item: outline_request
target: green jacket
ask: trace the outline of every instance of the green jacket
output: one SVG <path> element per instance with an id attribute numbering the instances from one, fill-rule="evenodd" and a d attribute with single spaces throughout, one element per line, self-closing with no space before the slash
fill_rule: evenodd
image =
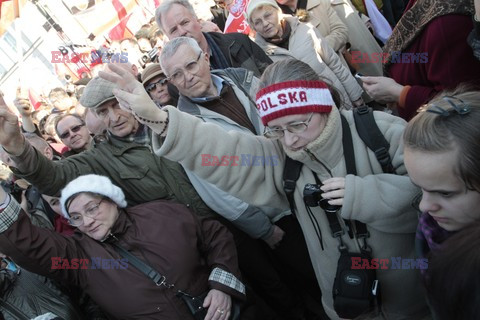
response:
<path id="1" fill-rule="evenodd" d="M 38 152 L 27 141 L 24 152 L 18 157 L 12 157 L 18 167 L 14 170 L 14 174 L 27 180 L 39 189 L 41 193 L 54 196 L 59 195 L 62 188 L 70 181 L 82 175 L 95 173 L 109 177 L 115 185 L 119 186 L 124 192 L 129 206 L 135 205 L 157 199 L 173 200 L 193 209 L 197 213 L 201 215 L 209 215 L 212 211 L 200 198 L 190 182 L 182 166 L 177 163 L 155 155 L 151 151 L 150 147 L 133 142 L 121 141 L 112 137 L 96 145 L 91 149 L 84 152 L 59 161 L 51 161 Z"/>

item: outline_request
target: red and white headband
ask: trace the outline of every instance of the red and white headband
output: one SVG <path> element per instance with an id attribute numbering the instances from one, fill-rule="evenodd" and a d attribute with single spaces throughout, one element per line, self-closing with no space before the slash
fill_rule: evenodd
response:
<path id="1" fill-rule="evenodd" d="M 256 105 L 261 117 L 263 124 L 267 125 L 268 122 L 277 118 L 289 115 L 315 112 L 324 113 L 329 113 L 335 105 L 332 96 L 326 83 L 322 81 L 314 81 L 297 80 L 273 84 L 260 90 L 256 96 Z"/>

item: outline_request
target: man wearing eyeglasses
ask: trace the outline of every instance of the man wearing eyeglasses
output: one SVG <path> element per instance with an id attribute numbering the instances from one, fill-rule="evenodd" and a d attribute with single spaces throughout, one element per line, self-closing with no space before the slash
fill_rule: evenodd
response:
<path id="1" fill-rule="evenodd" d="M 93 139 L 90 133 L 81 117 L 76 114 L 66 114 L 59 116 L 56 120 L 55 129 L 57 134 L 61 140 L 63 144 L 70 149 L 62 154 L 63 157 L 68 157 L 72 155 L 80 153 L 90 148 Z"/>
<path id="2" fill-rule="evenodd" d="M 154 102 L 160 107 L 167 105 L 175 104 L 172 98 L 169 93 L 168 88 L 168 81 L 163 71 L 158 63 L 154 63 L 147 66 L 141 75 L 141 80 L 144 87 L 147 92 Z"/>
<path id="3" fill-rule="evenodd" d="M 18 167 L 13 170 L 16 176 L 24 178 L 38 188 L 42 194 L 53 196 L 58 195 L 61 189 L 70 181 L 81 175 L 93 173 L 110 177 L 115 184 L 125 190 L 126 198 L 129 205 L 135 205 L 158 199 L 166 199 L 181 203 L 192 209 L 199 215 L 212 215 L 211 211 L 200 198 L 191 184 L 182 167 L 176 163 L 154 155 L 151 151 L 150 140 L 151 133 L 147 127 L 140 124 L 131 113 L 120 108 L 118 102 L 113 94 L 114 85 L 96 76 L 87 84 L 80 100 L 82 105 L 92 110 L 105 125 L 107 129 L 106 140 L 95 144 L 92 148 L 81 153 L 55 162 L 48 159 L 34 150 L 29 142 L 24 139 L 20 131 L 17 117 L 9 110 L 1 98 L 0 103 L 0 144 Z M 68 132 L 72 134 L 70 126 Z"/>
<path id="4" fill-rule="evenodd" d="M 166 0 L 158 7 L 155 14 L 155 18 L 158 26 L 170 40 L 182 36 L 189 37 L 195 40 L 207 57 L 210 63 L 211 69 L 223 69 L 231 67 L 240 68 L 240 67 L 254 72 L 255 76 L 260 77 L 267 66 L 271 64 L 271 60 L 260 47 L 251 40 L 247 35 L 239 33 L 227 33 L 209 32 L 203 33 L 201 29 L 201 25 L 192 6 L 188 0 Z"/>

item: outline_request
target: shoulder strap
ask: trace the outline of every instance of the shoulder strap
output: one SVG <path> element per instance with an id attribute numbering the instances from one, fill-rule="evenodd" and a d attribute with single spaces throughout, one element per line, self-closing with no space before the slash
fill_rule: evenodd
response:
<path id="1" fill-rule="evenodd" d="M 169 288 L 174 286 L 166 283 L 166 277 L 161 275 L 154 269 L 141 260 L 139 259 L 124 248 L 116 243 L 112 243 L 115 249 L 122 257 L 127 259 L 129 264 L 133 265 L 136 268 L 143 273 L 149 278 L 158 286 L 162 285 Z"/>
<path id="2" fill-rule="evenodd" d="M 374 118 L 373 112 L 371 108 L 365 105 L 361 107 L 353 109 L 353 113 L 357 132 L 362 140 L 367 146 L 370 149 L 374 152 L 376 157 L 380 164 L 384 173 L 389 173 L 396 174 L 392 164 L 389 152 L 390 145 L 380 130 Z"/>
<path id="3" fill-rule="evenodd" d="M 346 164 L 347 174 L 351 174 L 356 175 L 357 173 L 355 162 L 355 158 L 351 133 L 350 128 L 348 122 L 345 117 L 341 114 L 342 126 L 342 138 L 344 153 L 345 162 Z M 362 249 L 366 251 L 367 247 L 366 241 L 365 239 L 369 237 L 369 234 L 365 223 L 355 220 L 356 231 L 355 233 L 357 237 L 364 240 L 364 245 Z"/>
<path id="4" fill-rule="evenodd" d="M 296 187 L 296 181 L 298 180 L 301 170 L 303 166 L 303 163 L 292 159 L 286 155 L 286 160 L 283 174 L 284 186 L 284 191 L 287 197 L 290 207 L 292 214 L 295 214 L 294 196 L 294 192 Z"/>

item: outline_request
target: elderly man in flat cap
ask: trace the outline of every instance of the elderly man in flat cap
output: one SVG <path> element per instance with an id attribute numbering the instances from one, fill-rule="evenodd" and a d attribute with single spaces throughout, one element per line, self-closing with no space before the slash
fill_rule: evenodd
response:
<path id="1" fill-rule="evenodd" d="M 54 196 L 59 194 L 60 190 L 70 181 L 81 175 L 93 173 L 110 177 L 113 183 L 125 190 L 126 199 L 129 205 L 134 205 L 157 199 L 170 199 L 184 204 L 191 208 L 199 214 L 208 215 L 211 211 L 200 198 L 180 165 L 163 158 L 155 156 L 150 149 L 150 134 L 149 129 L 138 122 L 132 114 L 120 108 L 118 102 L 112 92 L 114 84 L 97 77 L 91 80 L 86 87 L 80 101 L 82 105 L 92 110 L 104 123 L 107 129 L 107 139 L 97 144 L 92 148 L 80 154 L 59 161 L 53 162 L 38 152 L 26 141 L 21 133 L 17 117 L 9 111 L 5 104 L 0 103 L 0 144 L 16 164 L 17 168 L 13 169 L 16 175 L 25 179 L 38 188 L 42 194 Z"/>

